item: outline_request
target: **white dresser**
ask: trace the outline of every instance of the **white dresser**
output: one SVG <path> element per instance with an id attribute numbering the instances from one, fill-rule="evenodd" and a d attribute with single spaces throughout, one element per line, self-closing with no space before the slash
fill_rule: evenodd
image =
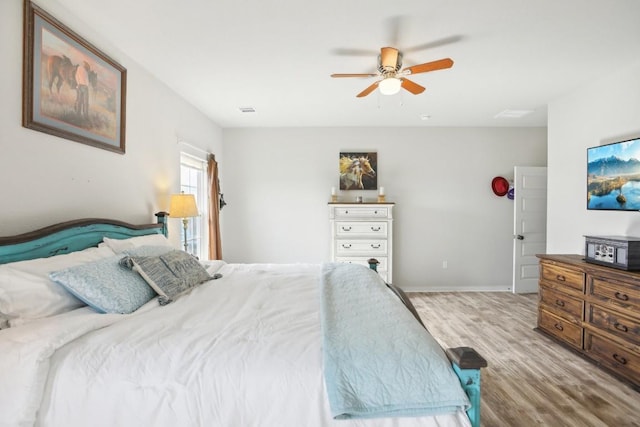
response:
<path id="1" fill-rule="evenodd" d="M 368 259 L 375 258 L 379 261 L 378 272 L 387 283 L 392 283 L 392 248 L 393 226 L 393 203 L 329 203 L 329 215 L 332 235 L 331 244 L 331 261 L 356 263 L 368 266 Z"/>

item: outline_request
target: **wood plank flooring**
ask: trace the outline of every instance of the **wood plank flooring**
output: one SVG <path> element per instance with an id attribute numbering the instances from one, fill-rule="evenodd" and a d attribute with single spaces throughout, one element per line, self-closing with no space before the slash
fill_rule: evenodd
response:
<path id="1" fill-rule="evenodd" d="M 473 346 L 488 362 L 488 368 L 483 369 L 481 376 L 482 387 L 481 420 L 483 427 L 517 426 L 588 427 L 625 427 L 640 426 L 640 394 L 586 360 L 534 330 L 537 320 L 537 294 L 518 295 L 499 292 L 480 293 L 472 292 L 454 292 L 450 293 L 409 293 L 410 298 L 430 332 L 444 347 Z"/>

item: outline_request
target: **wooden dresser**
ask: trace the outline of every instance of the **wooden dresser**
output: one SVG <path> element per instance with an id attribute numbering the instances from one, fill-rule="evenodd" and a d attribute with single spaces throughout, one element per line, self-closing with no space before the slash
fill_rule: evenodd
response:
<path id="1" fill-rule="evenodd" d="M 640 272 L 632 272 L 586 263 L 580 255 L 538 255 L 540 263 L 538 329 L 582 354 L 590 360 L 633 386 L 636 390 L 640 391 Z"/>
<path id="2" fill-rule="evenodd" d="M 392 254 L 393 228 L 393 203 L 329 203 L 329 216 L 331 228 L 331 261 L 356 263 L 368 266 L 368 258 L 375 258 L 380 262 L 376 269 L 386 283 L 392 283 L 393 258 Z"/>

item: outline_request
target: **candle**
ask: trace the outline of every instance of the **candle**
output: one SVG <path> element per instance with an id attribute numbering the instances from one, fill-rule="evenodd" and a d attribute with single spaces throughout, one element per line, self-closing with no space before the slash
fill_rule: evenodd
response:
<path id="1" fill-rule="evenodd" d="M 385 192 L 384 187 L 380 186 L 382 187 L 379 187 L 379 194 L 380 196 L 384 196 L 385 194 Z"/>
<path id="2" fill-rule="evenodd" d="M 336 189 L 335 187 L 331 187 L 331 195 L 334 196 L 336 195 Z"/>

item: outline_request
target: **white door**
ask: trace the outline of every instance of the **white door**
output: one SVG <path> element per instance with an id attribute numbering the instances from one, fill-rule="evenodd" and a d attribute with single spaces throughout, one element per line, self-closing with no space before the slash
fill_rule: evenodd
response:
<path id="1" fill-rule="evenodd" d="M 544 253 L 546 249 L 546 219 L 547 197 L 547 167 L 524 167 L 516 166 L 514 170 L 514 234 L 513 267 L 513 293 L 534 293 L 538 291 L 538 283 L 539 271 L 537 254 Z"/>

